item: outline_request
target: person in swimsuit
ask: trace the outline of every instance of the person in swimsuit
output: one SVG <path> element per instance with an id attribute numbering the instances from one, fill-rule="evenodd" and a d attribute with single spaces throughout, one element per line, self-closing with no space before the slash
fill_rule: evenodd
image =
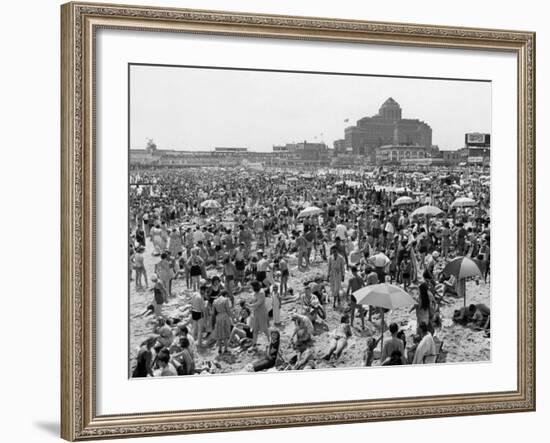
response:
<path id="1" fill-rule="evenodd" d="M 139 290 L 145 287 L 146 289 L 148 286 L 148 282 L 147 275 L 144 262 L 144 255 L 143 257 L 144 248 L 141 246 L 139 246 L 136 251 L 133 257 L 133 265 L 135 272 L 135 280 L 136 290 Z M 142 278 L 143 276 L 145 285 L 142 284 Z"/>
<path id="2" fill-rule="evenodd" d="M 188 260 L 187 263 L 188 268 L 191 279 L 191 289 L 194 291 L 199 291 L 199 286 L 200 279 L 202 272 L 202 267 L 204 263 L 202 259 L 198 254 L 198 249 L 194 247 L 191 251 L 191 255 Z"/>
<path id="3" fill-rule="evenodd" d="M 283 298 L 286 297 L 288 289 L 288 284 L 289 272 L 288 265 L 286 261 L 283 256 L 280 256 L 278 266 L 279 264 L 279 269 L 281 273 L 280 284 L 280 293 L 282 294 Z"/>
<path id="4" fill-rule="evenodd" d="M 202 347 L 202 335 L 204 327 L 204 313 L 206 308 L 204 298 L 204 294 L 206 290 L 206 286 L 202 285 L 199 290 L 199 292 L 197 292 L 192 296 L 191 305 L 192 332 L 193 330 L 192 334 L 197 343 L 197 346 Z"/>
<path id="5" fill-rule="evenodd" d="M 276 365 L 277 359 L 279 353 L 280 337 L 280 332 L 277 330 L 271 330 L 271 339 L 270 343 L 267 347 L 266 356 L 253 364 L 254 373 L 272 368 Z"/>
<path id="6" fill-rule="evenodd" d="M 338 359 L 343 351 L 346 347 L 348 338 L 352 335 L 351 329 L 349 323 L 349 318 L 346 314 L 341 317 L 341 322 L 339 326 L 331 333 L 331 343 L 329 347 L 327 354 L 322 358 L 329 361 L 334 354 L 335 359 Z"/>

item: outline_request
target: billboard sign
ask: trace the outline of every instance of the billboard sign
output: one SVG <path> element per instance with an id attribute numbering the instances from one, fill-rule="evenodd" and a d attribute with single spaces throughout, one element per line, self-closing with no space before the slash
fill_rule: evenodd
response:
<path id="1" fill-rule="evenodd" d="M 467 133 L 465 136 L 465 140 L 466 146 L 472 146 L 489 147 L 490 145 L 490 134 L 482 133 Z"/>

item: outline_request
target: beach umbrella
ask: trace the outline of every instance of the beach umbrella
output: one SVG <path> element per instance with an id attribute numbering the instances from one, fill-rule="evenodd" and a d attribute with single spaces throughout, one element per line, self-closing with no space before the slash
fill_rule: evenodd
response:
<path id="1" fill-rule="evenodd" d="M 387 283 L 380 283 L 374 285 L 364 286 L 353 293 L 356 299 L 358 304 L 374 306 L 380 307 L 391 310 L 398 308 L 410 306 L 416 303 L 412 296 L 410 295 L 400 287 Z"/>
<path id="2" fill-rule="evenodd" d="M 339 181 L 334 184 L 339 185 L 345 185 L 349 187 L 360 187 L 361 185 L 361 183 L 356 181 L 348 180 L 346 181 Z"/>
<path id="3" fill-rule="evenodd" d="M 208 209 L 217 209 L 221 208 L 221 207 L 220 203 L 215 200 L 211 199 L 207 200 L 206 200 L 201 203 L 201 207 Z"/>
<path id="4" fill-rule="evenodd" d="M 481 276 L 482 274 L 480 269 L 478 265 L 474 260 L 467 257 L 460 256 L 454 259 L 447 263 L 442 272 L 447 275 L 454 275 L 458 279 L 462 279 L 473 276 Z"/>
<path id="5" fill-rule="evenodd" d="M 402 196 L 404 197 L 400 197 L 394 201 L 394 206 L 405 205 L 414 203 L 414 199 L 408 196 Z"/>
<path id="6" fill-rule="evenodd" d="M 480 269 L 478 264 L 473 260 L 467 257 L 462 256 L 454 259 L 447 263 L 442 272 L 447 275 L 451 275 L 455 276 L 458 282 L 465 281 L 464 279 L 468 277 L 477 276 L 482 276 L 482 273 Z M 464 300 L 464 307 L 466 304 L 466 300 L 465 285 L 463 290 Z"/>
<path id="7" fill-rule="evenodd" d="M 452 202 L 451 207 L 471 207 L 476 205 L 476 201 L 472 199 L 467 197 L 459 197 Z"/>
<path id="8" fill-rule="evenodd" d="M 420 207 L 415 210 L 411 213 L 411 216 L 419 215 L 428 216 L 436 216 L 442 213 L 443 213 L 443 211 L 437 207 L 429 205 L 425 205 L 425 206 Z"/>
<path id="9" fill-rule="evenodd" d="M 298 215 L 298 218 L 317 215 L 321 214 L 323 211 L 319 208 L 314 206 L 310 206 L 301 211 Z"/>
<path id="10" fill-rule="evenodd" d="M 380 283 L 363 287 L 353 293 L 356 299 L 358 304 L 379 307 L 391 310 L 398 308 L 413 306 L 416 302 L 409 294 L 400 287 L 387 283 Z M 384 311 L 382 311 L 381 324 L 382 335 L 381 344 L 381 349 L 383 349 L 384 319 Z"/>

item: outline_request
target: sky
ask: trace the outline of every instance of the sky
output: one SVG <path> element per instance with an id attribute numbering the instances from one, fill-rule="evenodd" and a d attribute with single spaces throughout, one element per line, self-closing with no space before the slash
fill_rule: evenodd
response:
<path id="1" fill-rule="evenodd" d="M 160 149 L 193 150 L 211 150 L 215 147 L 244 147 L 256 151 L 272 151 L 272 146 L 301 141 L 318 142 L 323 141 L 332 147 L 334 140 L 344 138 L 344 129 L 363 117 L 375 115 L 383 102 L 391 96 L 401 105 L 403 118 L 417 118 L 432 126 L 432 143 L 447 151 L 463 148 L 465 132 L 491 132 L 491 86 L 490 82 L 318 74 L 232 70 L 133 65 L 130 72 L 130 148 L 143 149 L 151 137 Z"/>

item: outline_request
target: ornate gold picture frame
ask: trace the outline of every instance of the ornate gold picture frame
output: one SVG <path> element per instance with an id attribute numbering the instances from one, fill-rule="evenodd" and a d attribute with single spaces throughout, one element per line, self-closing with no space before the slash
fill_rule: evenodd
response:
<path id="1" fill-rule="evenodd" d="M 535 410 L 535 34 L 530 32 L 371 22 L 336 19 L 261 15 L 257 14 L 82 3 L 76 2 L 63 5 L 61 9 L 62 26 L 61 59 L 62 86 L 61 243 L 62 295 L 61 436 L 70 441 L 103 438 L 270 428 L 418 418 L 529 411 Z M 94 69 L 95 33 L 100 28 L 240 36 L 396 45 L 413 47 L 467 49 L 510 52 L 517 55 L 518 82 L 517 89 L 518 135 L 518 245 L 517 389 L 513 391 L 381 400 L 347 401 L 269 406 L 100 416 L 96 413 L 95 366 L 95 324 L 95 263 L 96 251 L 95 220 L 95 73 Z"/>

